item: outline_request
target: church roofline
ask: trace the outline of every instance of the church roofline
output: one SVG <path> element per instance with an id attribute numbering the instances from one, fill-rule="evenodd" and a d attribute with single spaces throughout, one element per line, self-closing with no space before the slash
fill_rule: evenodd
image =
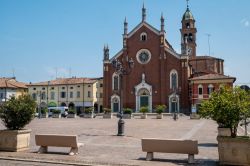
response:
<path id="1" fill-rule="evenodd" d="M 151 25 L 149 24 L 145 21 L 140 23 L 130 32 L 129 31 L 128 37 L 130 37 L 134 34 L 144 25 L 145 26 L 158 35 L 160 35 L 160 31 L 155 28 Z"/>
<path id="2" fill-rule="evenodd" d="M 180 54 L 176 53 L 175 51 L 170 49 L 166 47 L 165 46 L 165 51 L 169 52 L 170 54 L 179 59 L 181 59 L 181 58 Z"/>
<path id="3" fill-rule="evenodd" d="M 115 59 L 116 59 L 120 56 L 122 55 L 123 51 L 123 49 L 121 50 L 110 59 L 110 62 Z"/>

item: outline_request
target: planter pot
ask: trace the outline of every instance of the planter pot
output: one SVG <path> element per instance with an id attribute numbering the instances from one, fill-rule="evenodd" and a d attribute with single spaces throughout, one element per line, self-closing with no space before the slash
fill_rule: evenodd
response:
<path id="1" fill-rule="evenodd" d="M 142 114 L 141 117 L 141 119 L 147 119 L 147 114 Z"/>
<path id="2" fill-rule="evenodd" d="M 123 119 L 131 119 L 131 114 L 123 114 Z"/>
<path id="3" fill-rule="evenodd" d="M 52 114 L 52 118 L 61 118 L 61 114 Z"/>
<path id="4" fill-rule="evenodd" d="M 200 115 L 197 114 L 197 113 L 193 113 L 190 115 L 190 119 L 200 119 Z"/>
<path id="5" fill-rule="evenodd" d="M 29 149 L 30 137 L 31 130 L 0 130 L 0 151 L 10 151 L 15 152 L 27 150 Z"/>
<path id="6" fill-rule="evenodd" d="M 218 136 L 231 136 L 231 132 L 230 128 L 219 128 L 218 126 Z"/>
<path id="7" fill-rule="evenodd" d="M 41 118 L 48 118 L 48 113 L 44 113 L 46 114 L 41 114 Z"/>
<path id="8" fill-rule="evenodd" d="M 221 137 L 219 136 L 217 137 L 218 143 L 219 161 L 221 165 L 242 165 L 249 166 L 250 164 L 250 149 L 249 151 L 250 145 L 250 139 L 243 138 L 237 137 L 238 138 L 225 137 Z"/>
<path id="9" fill-rule="evenodd" d="M 67 118 L 76 118 L 76 114 L 69 114 L 68 113 Z"/>
<path id="10" fill-rule="evenodd" d="M 105 113 L 107 114 L 103 114 L 103 118 L 106 119 L 112 119 L 113 115 L 110 113 Z"/>
<path id="11" fill-rule="evenodd" d="M 93 118 L 93 113 L 89 113 L 89 114 L 84 113 L 84 118 Z"/>
<path id="12" fill-rule="evenodd" d="M 163 114 L 157 114 L 156 118 L 159 119 L 163 119 Z"/>

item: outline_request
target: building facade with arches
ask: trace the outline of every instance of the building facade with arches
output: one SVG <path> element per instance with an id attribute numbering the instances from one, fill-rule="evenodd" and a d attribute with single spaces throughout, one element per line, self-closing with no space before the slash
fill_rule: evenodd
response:
<path id="1" fill-rule="evenodd" d="M 93 107 L 95 112 L 102 112 L 103 104 L 103 78 L 79 78 L 74 77 L 70 78 L 60 78 L 53 80 L 35 83 L 31 83 L 27 85 L 29 93 L 32 97 L 37 103 L 39 107 L 43 108 L 52 107 L 68 107 L 72 109 L 76 110 L 77 114 L 81 114 L 85 108 Z"/>
<path id="2" fill-rule="evenodd" d="M 129 32 L 127 18 L 124 22 L 124 31 L 122 40 L 123 46 L 118 53 L 111 57 L 109 55 L 109 47 L 104 45 L 103 68 L 104 99 L 103 103 L 105 108 L 111 108 L 113 112 L 119 112 L 121 108 L 121 104 L 125 108 L 131 108 L 137 113 L 142 106 L 147 106 L 152 113 L 156 105 L 163 104 L 167 106 L 166 112 L 179 112 L 189 114 L 194 106 L 196 107 L 196 102 L 193 102 L 193 94 L 201 90 L 203 98 L 204 87 L 210 93 L 220 84 L 225 83 L 224 68 L 222 59 L 209 56 L 196 56 L 197 43 L 196 36 L 197 31 L 194 18 L 188 6 L 182 17 L 181 22 L 180 36 L 181 52 L 177 53 L 168 41 L 168 37 L 165 28 L 165 20 L 162 14 L 160 18 L 160 30 L 150 25 L 146 20 L 146 9 L 143 4 L 142 13 L 142 19 L 136 27 Z M 208 85 L 197 85 L 193 86 L 195 78 L 208 75 L 214 77 L 216 84 L 212 83 Z M 112 64 L 114 60 L 121 62 L 124 72 L 122 74 L 116 71 Z M 228 77 L 226 83 L 232 86 L 236 78 Z M 128 62 L 133 59 L 134 64 L 134 68 L 129 68 Z"/>

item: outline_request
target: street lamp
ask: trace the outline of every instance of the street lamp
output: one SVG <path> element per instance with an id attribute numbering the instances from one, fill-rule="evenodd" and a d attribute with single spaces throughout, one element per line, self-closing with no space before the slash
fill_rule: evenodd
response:
<path id="1" fill-rule="evenodd" d="M 39 112 L 39 116 L 38 116 L 40 120 L 41 118 L 41 91 L 37 91 L 37 96 L 39 96 L 39 107 L 38 108 Z"/>
<path id="2" fill-rule="evenodd" d="M 120 105 L 119 116 L 118 127 L 118 131 L 117 136 L 124 136 L 124 127 L 125 123 L 123 119 L 123 90 L 122 81 L 123 75 L 129 75 L 132 70 L 131 70 L 134 66 L 134 62 L 132 58 L 130 58 L 130 59 L 125 62 L 127 63 L 123 63 L 118 60 L 119 59 L 115 59 L 112 61 L 112 65 L 115 70 L 115 72 L 119 75 L 120 93 Z M 128 66 L 127 68 L 125 67 Z"/>
<path id="3" fill-rule="evenodd" d="M 180 90 L 179 91 L 176 87 L 172 90 L 174 91 L 173 97 L 173 101 L 175 105 L 175 108 L 173 118 L 175 121 L 178 119 L 178 110 L 177 112 L 178 103 L 177 105 L 178 99 L 177 98 L 177 94 Z"/>

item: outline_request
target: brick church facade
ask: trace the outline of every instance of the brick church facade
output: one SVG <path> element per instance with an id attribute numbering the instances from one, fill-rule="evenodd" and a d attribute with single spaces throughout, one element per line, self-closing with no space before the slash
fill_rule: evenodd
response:
<path id="1" fill-rule="evenodd" d="M 123 48 L 117 54 L 110 58 L 109 55 L 109 48 L 105 45 L 104 50 L 103 68 L 104 104 L 104 108 L 111 108 L 113 112 L 118 112 L 122 108 L 131 108 L 137 113 L 142 106 L 148 106 L 152 113 L 156 105 L 163 104 L 167 106 L 166 112 L 179 112 L 189 114 L 193 108 L 198 108 L 200 102 L 214 90 L 224 84 L 232 86 L 235 78 L 224 75 L 224 60 L 208 56 L 196 56 L 196 36 L 197 30 L 195 24 L 195 20 L 188 6 L 182 18 L 182 26 L 180 30 L 181 36 L 181 53 L 177 53 L 168 41 L 165 31 L 163 15 L 161 16 L 160 23 L 160 31 L 146 22 L 146 10 L 143 5 L 142 12 L 142 20 L 132 31 L 128 32 L 128 24 L 125 18 L 124 23 Z"/>

